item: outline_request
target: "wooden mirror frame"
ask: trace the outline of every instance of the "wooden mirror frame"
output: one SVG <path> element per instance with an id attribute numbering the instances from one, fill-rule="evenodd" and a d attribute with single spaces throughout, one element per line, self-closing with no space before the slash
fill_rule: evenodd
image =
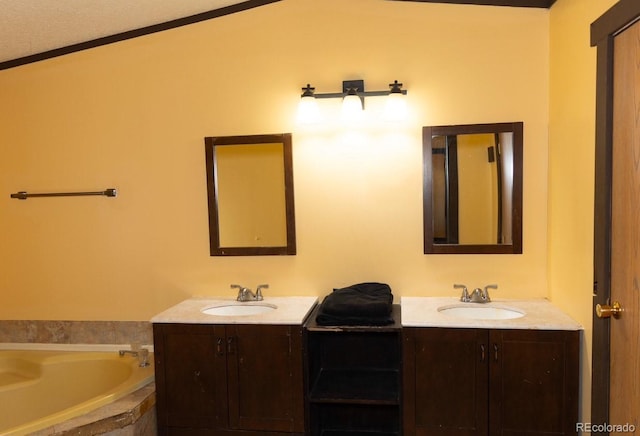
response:
<path id="1" fill-rule="evenodd" d="M 441 126 L 423 126 L 423 202 L 424 254 L 522 254 L 522 202 L 523 156 L 523 122 L 518 122 L 505 123 Z M 469 134 L 505 133 L 506 132 L 513 132 L 513 141 L 514 155 L 512 205 L 512 244 L 489 244 L 485 245 L 471 244 L 434 244 L 433 193 L 432 142 L 433 136 L 445 136 Z"/>
<path id="2" fill-rule="evenodd" d="M 292 137 L 290 133 L 278 134 L 214 137 L 205 137 L 205 150 L 209 216 L 210 256 L 250 256 L 273 255 L 296 255 L 295 216 L 294 205 L 292 150 Z M 286 245 L 282 246 L 250 247 L 220 247 L 220 236 L 217 191 L 215 147 L 223 145 L 240 145 L 261 144 L 278 143 L 283 144 L 286 229 Z"/>

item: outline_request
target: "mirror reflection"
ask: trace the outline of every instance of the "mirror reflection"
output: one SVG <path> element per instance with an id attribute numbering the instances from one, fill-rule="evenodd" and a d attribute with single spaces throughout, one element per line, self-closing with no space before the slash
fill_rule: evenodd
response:
<path id="1" fill-rule="evenodd" d="M 263 135 L 220 137 L 205 137 L 208 194 L 209 200 L 210 244 L 211 255 L 262 255 L 295 254 L 295 231 L 293 205 L 293 191 L 291 145 L 291 134 Z"/>
<path id="2" fill-rule="evenodd" d="M 511 123 L 423 127 L 424 191 L 424 223 L 425 253 L 521 253 L 522 173 L 522 137 L 523 123 Z"/>

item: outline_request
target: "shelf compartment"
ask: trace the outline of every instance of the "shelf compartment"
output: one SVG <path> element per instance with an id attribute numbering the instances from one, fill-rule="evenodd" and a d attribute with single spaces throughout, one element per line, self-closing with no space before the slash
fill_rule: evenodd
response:
<path id="1" fill-rule="evenodd" d="M 324 403 L 311 403 L 311 436 L 337 436 L 341 435 L 348 436 L 401 436 L 400 406 L 356 404 Z"/>
<path id="2" fill-rule="evenodd" d="M 399 375 L 398 370 L 363 368 L 342 369 L 322 369 L 319 373 L 311 390 L 310 397 L 311 402 L 377 404 L 399 405 Z"/>
<path id="3" fill-rule="evenodd" d="M 315 323 L 315 312 L 310 316 L 310 320 L 305 327 L 307 346 L 306 367 L 308 392 L 306 396 L 310 436 L 400 436 L 402 432 L 401 390 L 402 376 L 402 344 L 399 305 L 394 305 L 394 324 L 383 328 L 362 326 L 321 327 Z"/>
<path id="4" fill-rule="evenodd" d="M 392 432 L 370 431 L 361 431 L 329 430 L 325 430 L 321 432 L 321 436 L 399 436 L 399 432 Z"/>

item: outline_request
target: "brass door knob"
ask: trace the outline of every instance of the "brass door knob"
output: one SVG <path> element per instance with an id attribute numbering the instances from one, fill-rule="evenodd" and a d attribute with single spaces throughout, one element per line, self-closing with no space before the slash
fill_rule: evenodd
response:
<path id="1" fill-rule="evenodd" d="M 596 310 L 596 314 L 598 318 L 609 318 L 612 316 L 618 319 L 623 311 L 623 309 L 619 302 L 615 301 L 611 306 L 607 305 L 603 305 L 597 304 L 595 310 Z"/>

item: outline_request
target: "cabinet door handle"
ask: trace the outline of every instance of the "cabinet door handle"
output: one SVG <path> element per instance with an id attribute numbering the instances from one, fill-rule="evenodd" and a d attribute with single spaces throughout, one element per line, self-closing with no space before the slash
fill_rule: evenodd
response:
<path id="1" fill-rule="evenodd" d="M 216 341 L 216 352 L 218 356 L 222 356 L 224 355 L 223 346 L 223 339 L 219 337 L 218 337 Z"/>
<path id="2" fill-rule="evenodd" d="M 481 362 L 484 362 L 486 357 L 486 353 L 485 346 L 484 344 L 480 344 L 481 358 Z"/>
<path id="3" fill-rule="evenodd" d="M 494 343 L 493 345 L 494 351 L 494 361 L 498 361 L 499 353 L 499 348 L 498 344 Z"/>
<path id="4" fill-rule="evenodd" d="M 235 353 L 235 344 L 234 337 L 229 337 L 227 340 L 227 352 L 230 356 L 231 355 Z"/>

